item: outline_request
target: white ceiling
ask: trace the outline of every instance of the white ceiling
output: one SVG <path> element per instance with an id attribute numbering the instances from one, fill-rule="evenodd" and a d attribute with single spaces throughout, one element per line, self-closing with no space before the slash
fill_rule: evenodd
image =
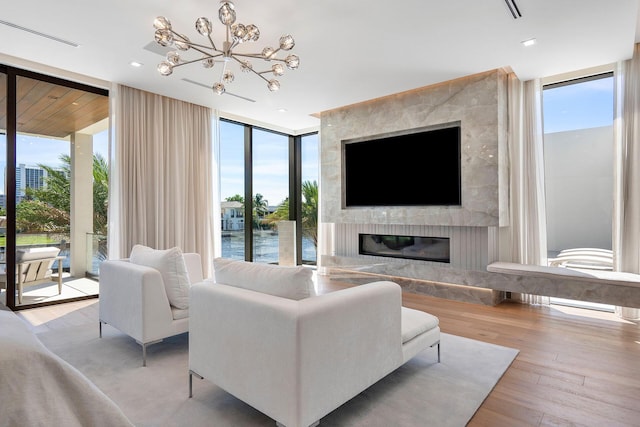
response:
<path id="1" fill-rule="evenodd" d="M 221 44 L 223 27 L 217 19 L 218 0 L 171 1 L 167 0 L 66 0 L 54 1 L 22 0 L 0 0 L 2 20 L 79 44 L 77 48 L 0 24 L 0 53 L 103 80 L 122 84 L 218 109 L 223 116 L 239 118 L 296 134 L 316 128 L 320 121 L 312 115 L 338 107 L 501 67 L 510 67 L 522 80 L 553 75 L 629 59 L 638 36 L 638 0 L 515 0 L 522 14 L 521 18 L 513 19 L 504 0 L 405 0 L 393 2 L 376 0 L 235 0 L 238 22 L 257 25 L 261 32 L 261 40 L 238 47 L 236 51 L 259 52 L 267 45 L 276 46 L 281 35 L 289 33 L 295 37 L 296 45 L 292 52 L 301 58 L 301 67 L 280 77 L 281 91 L 272 94 L 260 78 L 236 70 L 236 81 L 226 87 L 228 91 L 254 99 L 254 103 L 228 95 L 218 96 L 208 89 L 182 80 L 186 78 L 209 86 L 219 78 L 220 64 L 206 71 L 198 63 L 177 68 L 170 77 L 159 76 L 155 66 L 164 58 L 144 47 L 151 46 L 155 51 L 153 20 L 158 15 L 169 17 L 175 30 L 203 43 L 205 39 L 195 33 L 194 22 L 200 15 L 212 19 L 214 27 L 213 40 Z M 520 42 L 534 36 L 538 44 L 527 48 Z M 140 68 L 132 68 L 129 63 L 135 60 L 145 64 Z M 256 70 L 269 68 L 259 61 L 253 63 Z"/>

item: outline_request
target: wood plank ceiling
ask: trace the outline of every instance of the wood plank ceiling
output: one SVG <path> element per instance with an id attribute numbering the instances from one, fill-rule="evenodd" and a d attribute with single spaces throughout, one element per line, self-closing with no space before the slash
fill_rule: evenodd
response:
<path id="1" fill-rule="evenodd" d="M 28 134 L 54 138 L 66 138 L 73 134 L 108 117 L 109 109 L 108 97 L 43 81 L 36 80 L 18 75 L 17 86 L 17 132 Z M 6 114 L 6 86 L 0 77 L 0 130 L 6 132 L 7 119 Z"/>

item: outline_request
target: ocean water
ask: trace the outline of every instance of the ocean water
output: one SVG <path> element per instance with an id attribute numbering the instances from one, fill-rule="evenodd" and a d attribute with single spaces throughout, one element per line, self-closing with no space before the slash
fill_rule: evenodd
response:
<path id="1" fill-rule="evenodd" d="M 262 263 L 274 263 L 278 262 L 278 251 L 279 245 L 278 234 L 270 231 L 254 233 L 254 261 Z M 232 232 L 224 232 L 222 238 L 222 256 L 226 258 L 239 259 L 244 259 L 244 231 L 234 231 Z M 303 262 L 316 263 L 316 249 L 311 239 L 303 238 L 302 243 L 302 252 Z"/>

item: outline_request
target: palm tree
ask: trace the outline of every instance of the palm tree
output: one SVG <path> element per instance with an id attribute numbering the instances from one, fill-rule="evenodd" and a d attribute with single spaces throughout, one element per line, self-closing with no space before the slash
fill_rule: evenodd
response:
<path id="1" fill-rule="evenodd" d="M 268 201 L 264 199 L 263 195 L 257 192 L 254 197 L 253 204 L 253 225 L 254 229 L 259 229 L 261 224 L 262 219 L 268 214 Z"/>
<path id="2" fill-rule="evenodd" d="M 316 181 L 304 181 L 302 184 L 302 227 L 303 237 L 309 238 L 317 249 L 318 229 L 318 185 Z"/>
<path id="3" fill-rule="evenodd" d="M 71 159 L 69 155 L 63 153 L 59 158 L 62 165 L 58 168 L 47 165 L 37 165 L 47 172 L 44 187 L 37 189 L 26 188 L 26 198 L 17 205 L 16 218 L 18 228 L 26 231 L 37 232 L 58 232 L 69 233 Z M 106 234 L 107 220 L 109 172 L 107 162 L 101 155 L 96 153 L 93 157 L 93 182 L 94 234 Z"/>
<path id="4" fill-rule="evenodd" d="M 302 236 L 311 240 L 317 249 L 317 230 L 318 208 L 318 185 L 316 181 L 303 181 L 302 186 Z M 275 211 L 264 219 L 263 223 L 274 227 L 278 221 L 289 219 L 289 199 L 287 198 L 281 203 Z"/>

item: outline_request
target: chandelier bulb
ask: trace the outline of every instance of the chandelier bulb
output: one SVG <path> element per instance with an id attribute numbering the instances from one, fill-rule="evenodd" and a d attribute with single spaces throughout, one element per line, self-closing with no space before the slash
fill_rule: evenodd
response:
<path id="1" fill-rule="evenodd" d="M 262 52 L 262 55 L 265 60 L 270 60 L 273 56 L 275 54 L 275 50 L 273 48 L 269 47 L 265 47 Z"/>
<path id="2" fill-rule="evenodd" d="M 222 80 L 223 82 L 228 84 L 233 82 L 235 77 L 232 71 L 229 70 L 225 70 Z"/>
<path id="3" fill-rule="evenodd" d="M 208 69 L 213 67 L 215 63 L 214 59 L 210 57 L 209 57 L 202 60 L 202 64 L 204 68 Z"/>
<path id="4" fill-rule="evenodd" d="M 212 32 L 212 26 L 211 22 L 208 18 L 204 17 L 201 17 L 197 19 L 195 23 L 195 27 L 199 34 L 203 35 L 204 36 L 209 36 Z"/>
<path id="5" fill-rule="evenodd" d="M 171 24 L 169 20 L 163 16 L 159 16 L 154 19 L 153 25 L 155 29 L 165 29 L 170 30 L 171 28 Z"/>
<path id="6" fill-rule="evenodd" d="M 184 35 L 178 35 L 176 39 L 176 37 L 174 37 L 174 44 L 176 48 L 182 51 L 186 51 L 190 49 L 190 42 L 189 38 Z"/>
<path id="7" fill-rule="evenodd" d="M 225 88 L 223 84 L 218 82 L 216 84 L 215 82 L 212 88 L 216 94 L 221 95 L 225 92 Z"/>
<path id="8" fill-rule="evenodd" d="M 155 41 L 162 46 L 166 47 L 171 45 L 173 42 L 173 36 L 170 30 L 166 29 L 159 29 L 155 31 L 154 37 Z"/>
<path id="9" fill-rule="evenodd" d="M 180 63 L 180 55 L 175 51 L 171 51 L 167 53 L 166 58 L 168 62 L 174 66 Z"/>
<path id="10" fill-rule="evenodd" d="M 253 68 L 253 65 L 248 61 L 243 61 L 241 64 L 241 68 L 242 72 L 251 72 Z"/>
<path id="11" fill-rule="evenodd" d="M 298 56 L 293 54 L 288 56 L 285 59 L 285 63 L 287 67 L 288 68 L 292 70 L 298 69 L 300 61 Z"/>
<path id="12" fill-rule="evenodd" d="M 240 24 L 234 24 L 231 28 L 231 34 L 234 41 L 234 42 L 238 43 L 242 43 L 246 41 L 248 39 L 246 27 L 242 24 L 238 23 Z"/>
<path id="13" fill-rule="evenodd" d="M 280 46 L 280 49 L 285 50 L 290 50 L 295 46 L 295 42 L 293 37 L 290 35 L 285 35 L 280 38 L 279 42 Z"/>
<path id="14" fill-rule="evenodd" d="M 229 26 L 235 23 L 236 19 L 236 11 L 235 13 L 233 2 L 229 1 L 225 1 L 223 0 L 219 9 L 219 19 L 222 24 L 226 26 Z"/>
<path id="15" fill-rule="evenodd" d="M 272 79 L 270 80 L 269 80 L 267 85 L 269 90 L 272 92 L 278 91 L 280 87 L 280 84 L 278 80 Z"/>
<path id="16" fill-rule="evenodd" d="M 170 62 L 166 61 L 162 61 L 158 66 L 157 68 L 159 73 L 164 76 L 168 76 L 172 74 L 173 69 L 173 65 Z"/>
<path id="17" fill-rule="evenodd" d="M 248 39 L 247 41 L 251 41 L 254 42 L 258 40 L 260 36 L 260 32 L 257 26 L 253 24 L 250 24 L 246 26 L 247 35 Z"/>
<path id="18" fill-rule="evenodd" d="M 284 67 L 282 64 L 278 63 L 272 66 L 272 72 L 274 76 L 282 76 L 284 73 Z"/>

